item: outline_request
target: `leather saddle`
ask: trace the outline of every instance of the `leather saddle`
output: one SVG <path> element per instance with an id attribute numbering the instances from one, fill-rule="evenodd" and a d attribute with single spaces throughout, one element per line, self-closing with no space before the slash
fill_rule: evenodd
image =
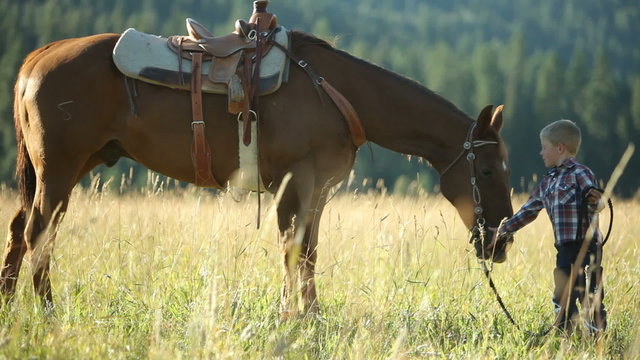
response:
<path id="1" fill-rule="evenodd" d="M 179 45 L 172 45 L 177 38 L 170 39 L 137 31 L 133 29 L 127 29 L 122 35 L 114 49 L 113 56 L 114 63 L 121 72 L 129 77 L 157 85 L 165 86 L 176 89 L 190 90 L 192 51 L 182 51 L 179 59 L 176 52 Z M 241 55 L 245 49 L 241 49 L 227 57 L 215 57 L 203 52 L 202 77 L 202 91 L 206 93 L 229 95 L 240 82 L 240 78 L 234 78 L 238 68 Z M 275 92 L 288 77 L 289 64 L 284 53 L 277 49 L 267 53 L 262 60 L 257 88 L 257 95 L 265 95 Z M 282 26 L 278 26 L 274 31 L 273 39 L 285 48 L 289 48 L 288 30 Z M 192 46 L 187 42 L 182 45 L 184 50 Z M 196 48 L 200 49 L 199 44 L 195 44 Z"/>
<path id="2" fill-rule="evenodd" d="M 256 24 L 252 24 L 240 19 L 236 21 L 235 31 L 229 34 L 216 37 L 200 23 L 190 18 L 186 18 L 186 25 L 189 36 L 172 36 L 168 38 L 169 48 L 176 53 L 179 58 L 179 73 L 183 75 L 182 59 L 193 60 L 193 53 L 201 53 L 204 61 L 211 61 L 208 73 L 208 79 L 213 83 L 227 84 L 229 99 L 229 112 L 236 113 L 241 111 L 241 104 L 246 96 L 243 83 L 247 83 L 249 74 L 243 74 L 243 72 L 252 72 L 254 67 L 244 66 L 241 61 L 243 57 L 254 56 L 256 51 L 258 30 Z M 273 22 L 275 27 L 268 29 L 267 39 L 272 37 L 282 29 L 277 27 L 277 22 Z M 263 60 L 268 57 L 271 46 L 263 46 L 262 55 Z M 282 56 L 282 66 L 287 61 Z"/>
<path id="3" fill-rule="evenodd" d="M 257 90 L 263 59 L 267 57 L 275 34 L 280 31 L 276 16 L 266 11 L 268 0 L 263 0 L 254 1 L 254 10 L 249 22 L 237 19 L 234 32 L 223 36 L 216 37 L 207 29 L 195 20 L 187 18 L 186 25 L 189 36 L 171 36 L 168 41 L 169 47 L 177 54 L 179 61 L 179 74 L 182 75 L 182 58 L 192 59 L 192 69 L 194 61 L 202 61 L 206 58 L 211 60 L 208 76 L 209 80 L 214 83 L 226 83 L 228 87 L 228 109 L 230 113 L 244 113 L 246 123 L 250 108 L 258 94 Z M 287 59 L 282 59 L 285 64 Z M 246 144 L 251 140 L 247 139 Z"/>
<path id="4" fill-rule="evenodd" d="M 257 31 L 248 23 L 241 19 L 236 20 L 235 27 L 235 31 L 226 35 L 215 37 L 202 25 L 193 19 L 187 17 L 186 22 L 187 31 L 189 35 L 184 40 L 190 42 L 191 50 L 202 51 L 206 54 L 221 58 L 227 57 L 241 50 L 248 49 L 255 49 Z M 177 45 L 175 41 L 172 44 Z"/>
<path id="5" fill-rule="evenodd" d="M 276 16 L 266 11 L 268 0 L 256 0 L 254 4 L 254 10 L 249 21 L 237 20 L 233 33 L 216 37 L 201 24 L 190 18 L 186 18 L 187 36 L 172 36 L 167 39 L 129 29 L 123 34 L 114 48 L 113 57 L 115 65 L 127 76 L 147 82 L 190 91 L 192 100 L 192 119 L 191 126 L 193 133 L 192 159 L 196 173 L 195 184 L 202 186 L 221 187 L 211 173 L 211 151 L 204 135 L 204 117 L 202 111 L 202 92 L 228 94 L 228 111 L 233 114 L 242 113 L 242 140 L 247 147 L 251 142 L 251 122 L 258 119 L 255 112 L 258 96 L 276 91 L 286 77 L 289 63 L 286 53 L 289 46 L 288 32 L 278 24 Z M 279 49 L 271 49 L 274 42 Z"/>

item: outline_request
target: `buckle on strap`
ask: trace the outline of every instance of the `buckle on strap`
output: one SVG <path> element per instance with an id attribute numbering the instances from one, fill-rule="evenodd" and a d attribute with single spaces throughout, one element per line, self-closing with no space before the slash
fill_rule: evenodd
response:
<path id="1" fill-rule="evenodd" d="M 203 125 L 203 126 L 205 125 L 204 121 L 200 120 L 198 121 L 192 121 L 191 124 L 192 131 L 194 131 L 195 127 L 195 125 Z"/>

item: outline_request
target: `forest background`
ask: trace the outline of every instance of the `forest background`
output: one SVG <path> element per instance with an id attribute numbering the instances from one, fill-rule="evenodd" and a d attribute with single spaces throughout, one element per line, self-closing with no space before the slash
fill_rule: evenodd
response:
<path id="1" fill-rule="evenodd" d="M 527 192 L 545 170 L 539 156 L 539 130 L 549 122 L 562 118 L 573 119 L 583 130 L 583 145 L 578 158 L 592 168 L 605 182 L 629 142 L 640 143 L 640 50 L 636 37 L 640 32 L 640 3 L 636 0 L 540 0 L 536 1 L 440 0 L 272 0 L 269 8 L 287 28 L 310 32 L 359 57 L 414 79 L 448 99 L 474 118 L 486 104 L 506 104 L 504 136 L 510 150 L 512 185 L 516 192 Z M 210 0 L 141 0 L 0 0 L 0 182 L 14 186 L 15 142 L 12 108 L 14 82 L 23 58 L 33 50 L 55 40 L 106 32 L 120 33 L 130 27 L 160 35 L 185 34 L 184 18 L 193 17 L 218 35 L 230 32 L 236 19 L 250 17 L 252 1 Z M 436 172 L 416 159 L 411 160 L 373 145 L 360 148 L 355 167 L 356 183 L 379 184 L 379 178 L 396 193 L 405 193 L 417 187 L 433 191 L 438 189 Z M 635 196 L 640 188 L 640 156 L 636 153 L 618 185 L 617 196 Z M 114 168 L 98 168 L 104 178 L 133 174 L 132 181 L 141 185 L 147 182 L 147 170 L 130 161 L 122 159 Z"/>

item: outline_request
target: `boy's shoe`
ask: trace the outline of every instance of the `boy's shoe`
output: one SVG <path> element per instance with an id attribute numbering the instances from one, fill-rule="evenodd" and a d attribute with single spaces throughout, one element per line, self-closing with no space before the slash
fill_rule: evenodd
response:
<path id="1" fill-rule="evenodd" d="M 597 341 L 599 341 L 604 335 L 606 329 L 607 323 L 606 325 L 606 320 L 603 321 L 602 327 L 598 327 L 595 321 L 589 321 L 585 320 L 584 325 L 590 335 Z"/>

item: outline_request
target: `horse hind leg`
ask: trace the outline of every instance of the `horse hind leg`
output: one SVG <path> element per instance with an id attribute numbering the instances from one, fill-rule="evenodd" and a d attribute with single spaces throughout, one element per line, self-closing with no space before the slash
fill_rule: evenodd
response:
<path id="1" fill-rule="evenodd" d="M 42 301 L 45 307 L 51 307 L 53 303 L 50 276 L 50 259 L 59 226 L 66 212 L 72 189 L 80 180 L 87 173 L 96 166 L 112 158 L 105 158 L 104 149 L 108 144 L 104 148 L 84 158 L 76 157 L 74 161 L 72 156 L 53 151 L 49 152 L 47 161 L 38 162 L 42 167 L 37 173 L 35 193 L 30 212 L 24 227 L 24 243 L 30 255 L 34 290 L 36 294 Z"/>
<path id="2" fill-rule="evenodd" d="M 16 168 L 16 175 L 18 179 L 21 204 L 20 209 L 16 212 L 11 221 L 9 227 L 7 240 L 3 257 L 2 268 L 0 272 L 0 289 L 3 305 L 12 299 L 15 292 L 18 278 L 24 256 L 28 250 L 28 246 L 25 240 L 25 231 L 29 210 L 32 206 L 36 187 L 36 177 L 35 170 L 28 154 L 25 142 L 19 127 L 18 117 L 19 111 L 14 111 L 16 118 L 17 151 Z"/>
<path id="3" fill-rule="evenodd" d="M 9 302 L 15 293 L 18 278 L 24 256 L 29 252 L 32 265 L 34 288 L 45 304 L 51 304 L 52 302 L 49 274 L 50 241 L 42 241 L 45 228 L 46 218 L 36 201 L 34 202 L 29 213 L 24 209 L 20 209 L 14 216 L 10 224 L 7 242 L 3 258 L 3 266 L 0 279 L 0 287 L 3 297 L 3 303 Z"/>
<path id="4" fill-rule="evenodd" d="M 66 160 L 55 166 L 49 166 L 45 168 L 37 182 L 36 190 L 29 220 L 25 227 L 26 241 L 30 255 L 34 290 L 36 294 L 47 308 L 53 307 L 53 303 L 50 276 L 50 258 L 59 227 L 65 215 L 71 193 L 74 187 L 89 171 L 105 161 L 104 157 L 100 151 L 91 155 L 84 161 L 70 162 L 67 157 L 62 157 Z"/>
<path id="5" fill-rule="evenodd" d="M 23 258 L 27 250 L 27 246 L 24 240 L 24 234 L 26 218 L 26 211 L 23 209 L 19 209 L 10 222 L 6 246 L 3 257 L 3 266 L 0 275 L 0 291 L 3 298 L 3 304 L 11 299 L 15 293 L 16 285 Z"/>
<path id="6" fill-rule="evenodd" d="M 29 250 L 32 270 L 33 285 L 36 295 L 42 300 L 44 307 L 51 307 L 53 303 L 50 278 L 50 258 L 58 228 L 66 211 L 71 191 L 75 183 L 76 175 L 62 174 L 55 174 L 45 171 L 37 183 L 36 193 L 30 215 L 25 227 L 25 242 Z"/>

